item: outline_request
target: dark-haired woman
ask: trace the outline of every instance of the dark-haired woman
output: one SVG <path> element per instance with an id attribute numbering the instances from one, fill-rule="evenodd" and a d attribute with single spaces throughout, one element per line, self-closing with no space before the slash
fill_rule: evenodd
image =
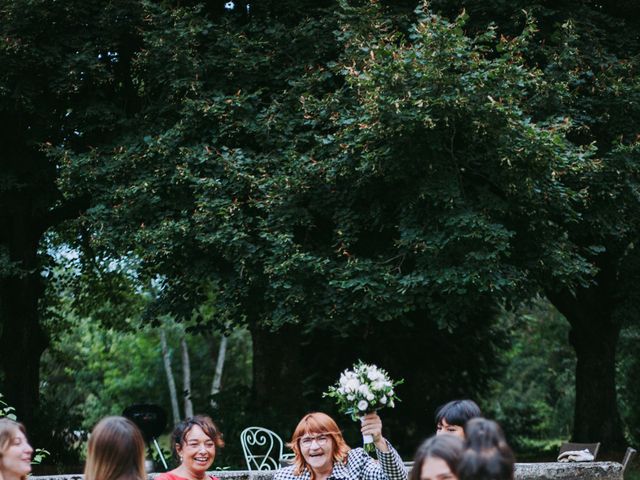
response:
<path id="1" fill-rule="evenodd" d="M 278 471 L 273 480 L 326 480 L 332 478 L 343 480 L 407 480 L 406 470 L 399 455 L 382 435 L 382 421 L 376 413 L 365 414 L 361 428 L 362 435 L 372 435 L 379 462 L 374 461 L 362 448 L 351 449 L 346 443 L 335 421 L 324 413 L 316 412 L 305 415 L 296 427 L 289 444 L 295 455 L 294 464 Z"/>
<path id="2" fill-rule="evenodd" d="M 455 435 L 436 435 L 426 440 L 418 449 L 414 458 L 414 462 L 409 480 L 458 480 L 458 469 L 464 453 L 464 443 L 462 439 Z"/>
<path id="3" fill-rule="evenodd" d="M 513 480 L 514 472 L 515 458 L 511 449 L 507 443 L 501 427 L 494 421 L 483 418 L 474 418 L 465 424 L 466 448 L 459 469 L 459 480 Z"/>
<path id="4" fill-rule="evenodd" d="M 172 448 L 174 455 L 180 462 L 179 466 L 173 470 L 156 476 L 156 480 L 203 480 L 207 478 L 213 480 L 217 478 L 206 473 L 212 465 L 216 455 L 216 449 L 224 446 L 222 435 L 209 416 L 197 415 L 180 422 L 176 427 L 172 435 Z"/>
<path id="5" fill-rule="evenodd" d="M 436 431 L 436 435 L 446 433 L 456 435 L 463 439 L 465 438 L 464 429 L 466 422 L 473 418 L 482 416 L 481 410 L 474 401 L 467 399 L 460 399 L 451 401 L 439 407 L 436 411 L 435 417 Z"/>

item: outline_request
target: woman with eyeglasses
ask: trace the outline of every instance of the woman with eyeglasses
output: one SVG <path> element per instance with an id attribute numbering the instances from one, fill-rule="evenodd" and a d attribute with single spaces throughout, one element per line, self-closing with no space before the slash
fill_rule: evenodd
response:
<path id="1" fill-rule="evenodd" d="M 288 445 L 294 452 L 295 458 L 293 465 L 280 470 L 276 474 L 273 480 L 325 480 L 330 477 L 349 480 L 407 480 L 407 473 L 399 454 L 382 435 L 382 421 L 376 413 L 367 414 L 363 419 L 361 430 L 364 435 L 372 435 L 379 462 L 378 463 L 361 448 L 351 449 L 346 443 L 335 421 L 325 413 L 315 412 L 304 416 L 297 426 Z"/>

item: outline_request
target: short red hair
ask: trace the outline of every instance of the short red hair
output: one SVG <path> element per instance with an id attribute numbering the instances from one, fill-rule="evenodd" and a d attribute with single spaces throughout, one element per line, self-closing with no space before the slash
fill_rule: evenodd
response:
<path id="1" fill-rule="evenodd" d="M 313 412 L 304 416 L 297 426 L 288 445 L 293 451 L 295 455 L 294 468 L 294 475 L 301 475 L 303 471 L 308 467 L 301 452 L 299 442 L 300 438 L 308 434 L 314 435 L 319 434 L 324 434 L 329 435 L 332 439 L 332 456 L 334 462 L 345 463 L 347 459 L 347 455 L 351 448 L 346 443 L 335 421 L 329 416 L 321 412 Z M 312 480 L 316 477 L 313 470 L 309 468 Z"/>

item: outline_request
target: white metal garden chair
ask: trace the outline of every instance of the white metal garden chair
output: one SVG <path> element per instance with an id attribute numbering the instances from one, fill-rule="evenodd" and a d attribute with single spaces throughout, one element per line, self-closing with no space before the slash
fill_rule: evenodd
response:
<path id="1" fill-rule="evenodd" d="M 266 428 L 253 426 L 245 429 L 240 433 L 240 439 L 248 470 L 278 470 L 281 466 L 281 462 L 286 460 L 292 458 L 292 454 L 287 454 L 283 455 L 283 441 L 276 433 Z"/>

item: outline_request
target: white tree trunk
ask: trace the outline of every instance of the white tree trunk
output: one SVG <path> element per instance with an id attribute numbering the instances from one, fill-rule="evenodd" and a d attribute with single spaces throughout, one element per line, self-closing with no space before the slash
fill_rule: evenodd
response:
<path id="1" fill-rule="evenodd" d="M 212 383 L 210 395 L 212 396 L 216 394 L 220 391 L 223 369 L 226 357 L 226 350 L 228 338 L 226 335 L 222 335 L 216 363 L 216 367 Z M 215 401 L 211 398 L 211 405 L 214 409 L 217 406 Z"/>
<path id="2" fill-rule="evenodd" d="M 171 361 L 166 339 L 166 334 L 164 329 L 160 329 L 160 334 L 162 353 L 164 366 L 167 378 L 171 402 L 174 425 L 176 425 L 180 420 L 179 408 L 178 403 L 176 386 L 171 366 Z"/>
<path id="3" fill-rule="evenodd" d="M 191 398 L 191 377 L 190 362 L 188 348 L 186 341 L 186 336 L 183 335 L 181 339 L 182 360 L 183 374 L 183 391 L 184 403 L 185 417 L 191 417 L 194 415 L 193 410 L 193 406 Z"/>

